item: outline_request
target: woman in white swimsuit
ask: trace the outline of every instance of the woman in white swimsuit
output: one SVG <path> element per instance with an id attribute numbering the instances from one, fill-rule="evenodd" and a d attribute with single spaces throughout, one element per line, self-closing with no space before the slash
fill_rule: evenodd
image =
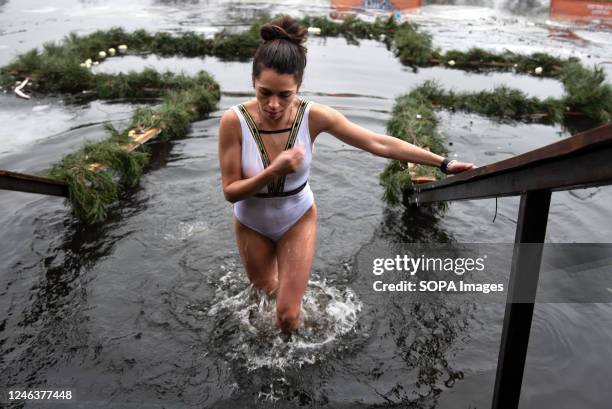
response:
<path id="1" fill-rule="evenodd" d="M 441 166 L 449 173 L 457 173 L 473 168 L 474 164 L 452 161 L 393 137 L 372 132 L 351 122 L 333 108 L 299 99 L 297 94 L 301 84 L 306 63 L 306 50 L 302 45 L 306 38 L 306 30 L 290 17 L 283 17 L 265 24 L 260 30 L 264 42 L 254 55 L 252 77 L 256 98 L 229 109 L 222 117 L 219 130 L 219 151 L 223 190 L 226 199 L 234 204 L 235 230 L 238 249 L 250 281 L 255 287 L 276 295 L 277 309 L 277 324 L 283 332 L 290 332 L 298 327 L 302 299 L 309 278 L 315 247 L 317 211 L 308 182 L 313 143 L 320 133 L 328 133 L 346 143 L 381 157 L 434 166 Z"/>

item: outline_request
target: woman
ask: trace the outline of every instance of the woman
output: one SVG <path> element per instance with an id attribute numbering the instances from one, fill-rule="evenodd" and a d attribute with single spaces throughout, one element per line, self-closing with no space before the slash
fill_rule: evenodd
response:
<path id="1" fill-rule="evenodd" d="M 379 156 L 432 166 L 440 166 L 449 173 L 458 173 L 472 168 L 473 164 L 451 161 L 393 137 L 374 133 L 351 122 L 333 108 L 300 100 L 297 96 L 306 64 L 306 50 L 302 45 L 306 38 L 306 30 L 290 17 L 283 17 L 265 24 L 260 30 L 264 42 L 254 54 L 252 77 L 256 98 L 231 108 L 222 116 L 219 132 L 219 151 L 223 190 L 226 199 L 234 204 L 235 233 L 240 255 L 249 279 L 253 286 L 276 296 L 277 306 L 277 324 L 284 333 L 298 328 L 301 303 L 308 281 L 315 249 L 317 211 L 308 182 L 313 143 L 320 133 L 328 133 L 346 143 Z"/>

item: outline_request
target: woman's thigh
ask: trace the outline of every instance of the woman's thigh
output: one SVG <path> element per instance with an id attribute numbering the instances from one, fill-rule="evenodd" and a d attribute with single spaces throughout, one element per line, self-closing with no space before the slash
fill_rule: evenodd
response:
<path id="1" fill-rule="evenodd" d="M 237 244 L 241 259 L 251 283 L 257 288 L 263 289 L 270 293 L 276 290 L 278 283 L 278 272 L 275 245 L 270 239 L 242 224 L 234 217 L 234 224 Z"/>
<path id="2" fill-rule="evenodd" d="M 302 217 L 276 244 L 276 252 L 278 267 L 279 284 L 277 296 L 277 310 L 291 315 L 298 314 L 309 277 L 315 252 L 316 243 L 317 211 L 314 204 Z"/>

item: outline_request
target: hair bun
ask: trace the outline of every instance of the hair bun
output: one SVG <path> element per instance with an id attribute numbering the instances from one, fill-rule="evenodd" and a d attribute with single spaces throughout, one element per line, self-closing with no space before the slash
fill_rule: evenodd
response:
<path id="1" fill-rule="evenodd" d="M 260 30 L 260 35 L 263 40 L 267 42 L 281 39 L 290 41 L 298 45 L 302 45 L 305 42 L 306 38 L 307 29 L 301 26 L 296 20 L 289 16 L 282 16 L 263 25 Z"/>

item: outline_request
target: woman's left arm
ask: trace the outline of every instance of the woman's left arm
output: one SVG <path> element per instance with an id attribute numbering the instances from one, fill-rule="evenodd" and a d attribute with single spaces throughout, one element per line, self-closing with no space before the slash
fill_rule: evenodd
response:
<path id="1" fill-rule="evenodd" d="M 373 132 L 350 121 L 338 111 L 330 107 L 318 104 L 314 104 L 311 109 L 311 113 L 315 122 L 316 134 L 320 132 L 328 132 L 343 142 L 381 157 L 431 166 L 439 167 L 445 158 L 441 156 L 394 137 Z M 457 173 L 474 168 L 474 164 L 455 161 L 451 161 L 447 168 L 448 173 Z"/>

